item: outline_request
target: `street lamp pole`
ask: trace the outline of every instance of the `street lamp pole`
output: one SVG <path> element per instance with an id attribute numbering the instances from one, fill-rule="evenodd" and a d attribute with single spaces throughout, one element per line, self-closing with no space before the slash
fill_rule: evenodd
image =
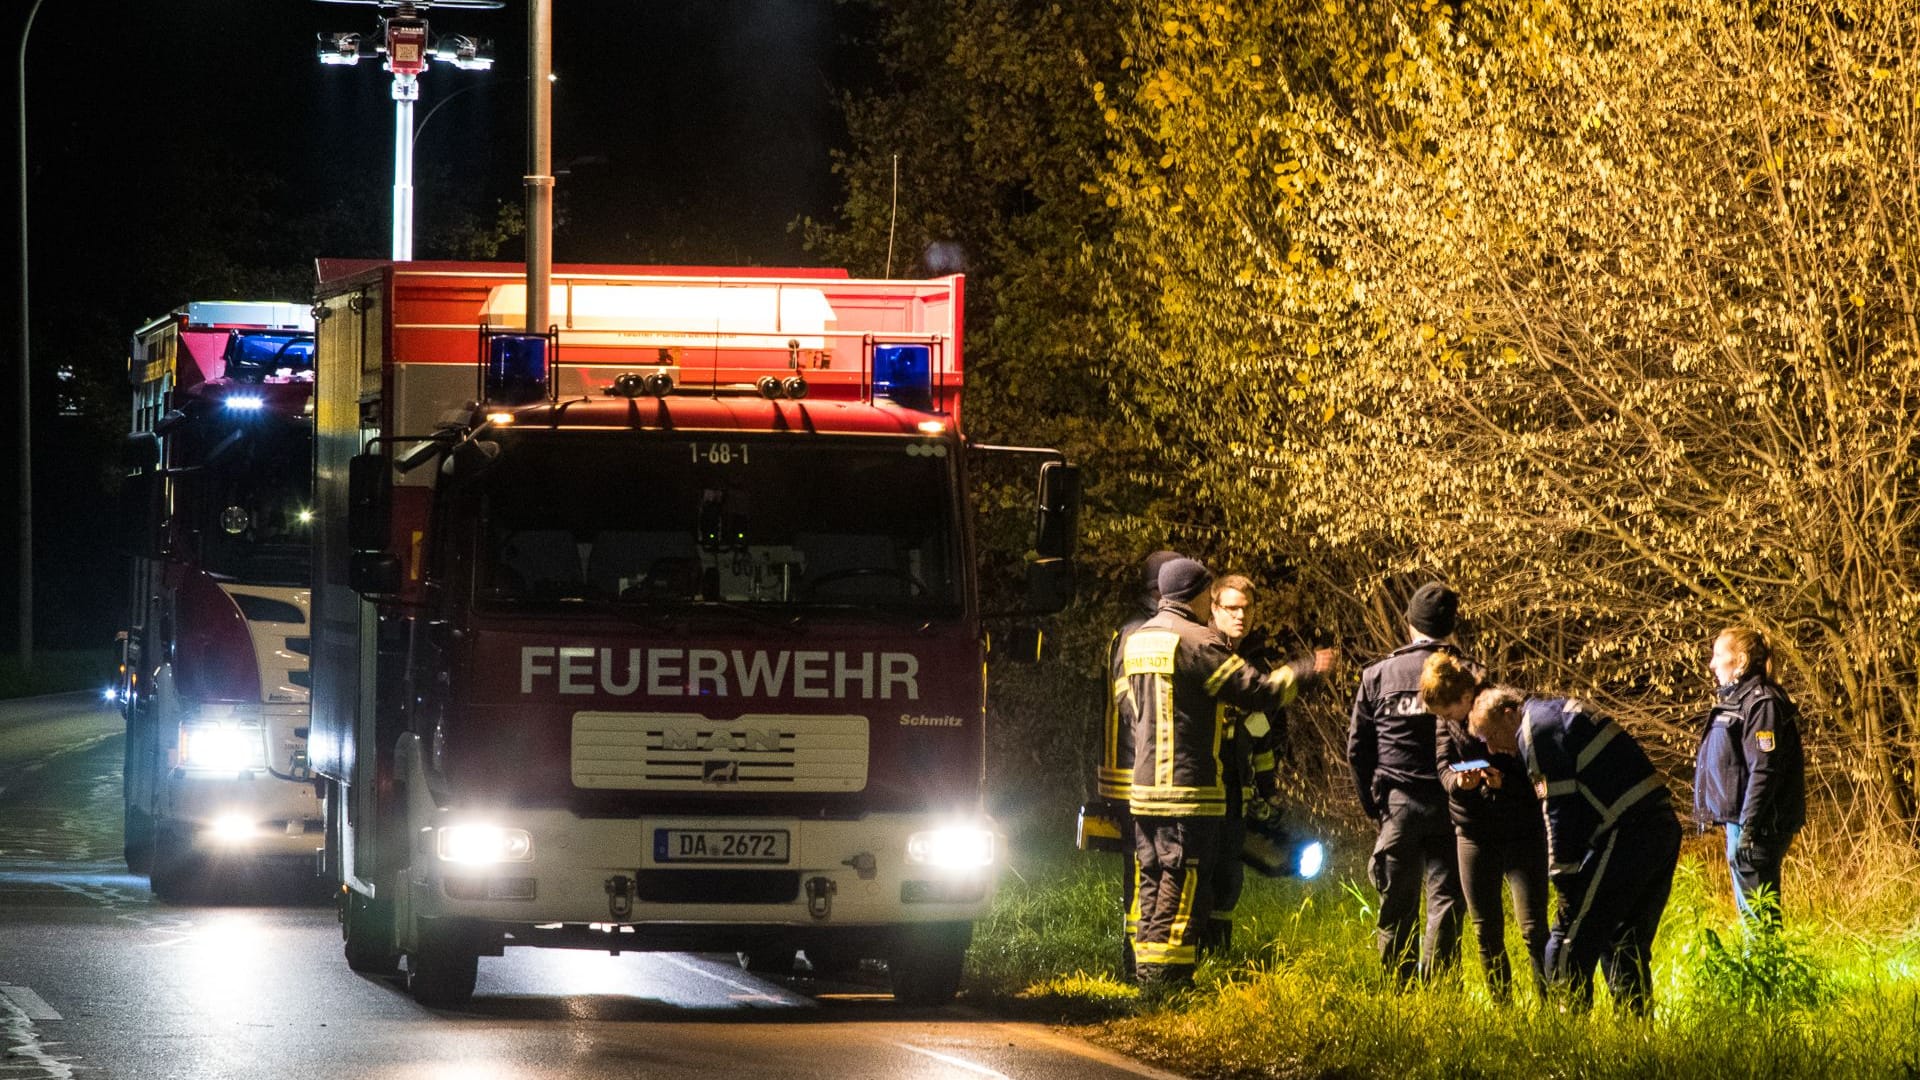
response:
<path id="1" fill-rule="evenodd" d="M 26 66 L 28 39 L 42 0 L 34 0 L 22 31 L 18 56 L 19 250 L 18 452 L 19 517 L 18 584 L 18 657 L 23 672 L 31 668 L 34 651 L 33 628 L 33 530 L 31 448 L 31 400 L 29 256 L 29 222 Z"/>
<path id="2" fill-rule="evenodd" d="M 416 75 L 396 73 L 393 78 L 392 95 L 395 105 L 394 149 L 394 181 L 392 205 L 392 260 L 409 262 L 413 257 L 414 186 L 413 181 L 414 112 L 419 93 L 419 84 Z"/>

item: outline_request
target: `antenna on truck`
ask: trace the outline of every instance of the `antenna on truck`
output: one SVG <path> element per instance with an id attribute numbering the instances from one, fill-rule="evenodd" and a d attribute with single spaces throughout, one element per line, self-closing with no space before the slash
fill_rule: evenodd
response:
<path id="1" fill-rule="evenodd" d="M 892 157 L 892 189 L 889 231 L 889 239 L 884 277 L 891 278 L 891 266 L 894 249 L 895 226 L 897 221 L 898 181 L 898 166 L 899 156 L 896 152 Z"/>

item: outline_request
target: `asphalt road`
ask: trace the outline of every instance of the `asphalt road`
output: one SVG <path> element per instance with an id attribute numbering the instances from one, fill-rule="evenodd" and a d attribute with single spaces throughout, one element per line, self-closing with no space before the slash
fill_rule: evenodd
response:
<path id="1" fill-rule="evenodd" d="M 718 955 L 593 953 L 522 949 L 482 960 L 477 994 L 469 1009 L 447 1013 L 418 1007 L 396 983 L 354 975 L 341 959 L 338 920 L 315 883 L 300 877 L 235 881 L 217 906 L 171 906 L 158 902 L 120 860 L 120 720 L 86 695 L 0 703 L 0 1080 L 41 1078 L 486 1080 L 719 1077 L 814 1078 L 1107 1078 L 1167 1076 L 1040 1025 L 996 1021 L 962 1006 L 922 1011 L 897 1006 L 876 987 L 759 978 Z"/>

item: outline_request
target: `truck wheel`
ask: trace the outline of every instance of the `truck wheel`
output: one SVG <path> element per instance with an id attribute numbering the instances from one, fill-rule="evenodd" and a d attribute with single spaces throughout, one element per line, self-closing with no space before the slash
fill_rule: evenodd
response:
<path id="1" fill-rule="evenodd" d="M 915 1006 L 939 1006 L 951 1002 L 957 992 L 972 931 L 971 923 L 948 923 L 910 928 L 902 931 L 887 959 L 893 996 L 899 1003 Z"/>
<path id="2" fill-rule="evenodd" d="M 176 830 L 155 824 L 152 828 L 150 863 L 150 887 L 155 896 L 170 904 L 188 903 L 195 899 L 201 867 L 184 838 Z"/>
<path id="3" fill-rule="evenodd" d="M 342 895 L 342 926 L 344 941 L 344 954 L 349 968 L 357 973 L 373 976 L 391 976 L 400 973 L 399 957 L 393 946 L 392 917 L 388 904 L 365 897 L 348 889 Z"/>
<path id="4" fill-rule="evenodd" d="M 455 935 L 438 932 L 432 926 L 422 926 L 418 946 L 407 956 L 408 974 L 407 983 L 409 992 L 419 1004 L 432 1008 L 457 1008 L 470 1000 L 477 980 L 478 952 Z"/>
<path id="5" fill-rule="evenodd" d="M 153 857 L 153 826 L 151 816 L 129 805 L 124 811 L 124 857 L 129 871 L 135 874 L 147 874 L 151 872 Z"/>

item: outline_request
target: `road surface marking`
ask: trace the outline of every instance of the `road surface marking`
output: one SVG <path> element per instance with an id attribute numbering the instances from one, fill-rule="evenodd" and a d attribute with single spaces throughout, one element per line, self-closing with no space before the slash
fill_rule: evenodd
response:
<path id="1" fill-rule="evenodd" d="M 0 985 L 0 995 L 14 1006 L 30 1021 L 61 1021 L 63 1017 L 30 988 L 24 986 Z"/>
<path id="2" fill-rule="evenodd" d="M 750 1000 L 762 1000 L 776 1004 L 788 1005 L 811 1004 L 807 999 L 794 995 L 781 996 L 769 993 L 764 989 L 725 976 L 669 953 L 656 953 L 655 958 L 722 984 L 739 991 Z"/>
<path id="3" fill-rule="evenodd" d="M 904 1042 L 898 1042 L 893 1045 L 933 1059 L 957 1068 L 983 1076 L 1005 1080 L 1012 1080 L 1004 1074 L 988 1067 L 954 1056 Z"/>
<path id="4" fill-rule="evenodd" d="M 52 1012 L 32 991 L 22 987 L 0 987 L 0 1042 L 5 1044 L 5 1056 L 19 1060 L 9 1062 L 7 1067 L 38 1067 L 42 1080 L 74 1080 L 74 1068 L 68 1060 L 50 1054 L 48 1047 L 41 1043 L 33 1025 L 35 1020 L 7 991 L 21 990 L 42 1009 Z M 58 1013 L 51 1018 L 58 1019 Z"/>
<path id="5" fill-rule="evenodd" d="M 1078 1038 L 1035 1025 L 998 1024 L 1009 1042 L 1035 1042 L 1151 1080 L 1185 1080 L 1183 1076 L 1147 1065 Z"/>

